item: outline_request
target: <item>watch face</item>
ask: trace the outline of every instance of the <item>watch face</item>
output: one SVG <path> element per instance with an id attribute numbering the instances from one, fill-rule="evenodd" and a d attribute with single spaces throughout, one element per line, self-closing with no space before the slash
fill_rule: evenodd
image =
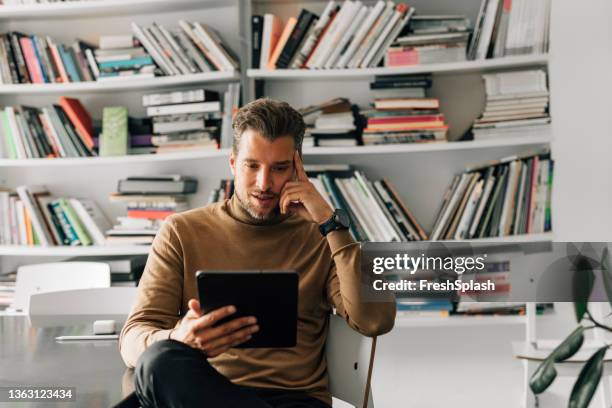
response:
<path id="1" fill-rule="evenodd" d="M 348 214 L 345 210 L 339 209 L 337 209 L 336 212 L 336 217 L 335 217 L 338 224 L 342 225 L 343 227 L 348 228 L 350 225 L 350 219 Z"/>

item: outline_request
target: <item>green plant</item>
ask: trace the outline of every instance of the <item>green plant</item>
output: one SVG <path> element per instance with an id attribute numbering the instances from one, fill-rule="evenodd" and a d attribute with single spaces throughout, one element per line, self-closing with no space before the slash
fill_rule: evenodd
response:
<path id="1" fill-rule="evenodd" d="M 530 387 L 533 393 L 537 395 L 545 391 L 555 380 L 557 374 L 555 363 L 563 362 L 574 355 L 581 347 L 584 341 L 584 334 L 586 330 L 597 329 L 612 332 L 612 328 L 597 321 L 591 314 L 588 307 L 588 303 L 595 279 L 594 269 L 601 271 L 604 284 L 609 303 L 612 305 L 612 269 L 610 264 L 608 247 L 603 250 L 601 262 L 597 262 L 590 258 L 580 254 L 570 256 L 574 266 L 573 283 L 575 316 L 579 326 L 566 337 L 537 368 L 530 379 Z M 568 404 L 568 408 L 587 408 L 596 390 L 602 376 L 604 356 L 611 344 L 607 344 L 595 351 L 584 365 L 572 389 Z"/>

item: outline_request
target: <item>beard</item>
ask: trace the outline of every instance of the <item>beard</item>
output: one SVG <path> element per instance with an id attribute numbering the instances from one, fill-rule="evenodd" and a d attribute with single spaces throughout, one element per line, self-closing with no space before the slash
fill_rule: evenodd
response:
<path id="1" fill-rule="evenodd" d="M 257 221 L 267 221 L 274 218 L 280 214 L 280 208 L 278 204 L 271 210 L 267 213 L 263 214 L 257 211 L 257 209 L 250 201 L 248 197 L 244 197 L 237 191 L 235 191 L 236 198 L 240 207 L 248 213 L 250 217 Z"/>

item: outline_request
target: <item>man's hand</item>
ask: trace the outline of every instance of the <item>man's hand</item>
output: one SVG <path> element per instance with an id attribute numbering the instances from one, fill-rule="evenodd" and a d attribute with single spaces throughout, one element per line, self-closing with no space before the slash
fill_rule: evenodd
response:
<path id="1" fill-rule="evenodd" d="M 213 326 L 218 321 L 236 312 L 235 306 L 229 306 L 214 310 L 206 314 L 202 314 L 199 301 L 195 299 L 191 299 L 188 304 L 189 310 L 183 318 L 179 326 L 175 330 L 171 332 L 170 338 L 181 342 L 198 349 L 203 350 L 208 357 L 215 357 L 240 344 L 250 339 L 254 333 L 259 330 L 255 317 L 243 317 L 232 320 L 214 328 Z"/>
<path id="2" fill-rule="evenodd" d="M 321 224 L 330 219 L 333 214 L 333 210 L 309 180 L 304 169 L 303 163 L 299 154 L 296 149 L 293 160 L 297 180 L 286 182 L 281 191 L 280 204 L 280 210 L 283 215 L 288 212 L 295 213 L 309 221 Z"/>

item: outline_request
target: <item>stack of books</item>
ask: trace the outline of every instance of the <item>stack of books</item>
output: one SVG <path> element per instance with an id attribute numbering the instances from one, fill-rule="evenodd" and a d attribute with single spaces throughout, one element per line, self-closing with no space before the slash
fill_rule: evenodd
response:
<path id="1" fill-rule="evenodd" d="M 31 158 L 76 157 L 94 156 L 94 134 L 91 117 L 78 99 L 61 97 L 59 103 L 42 108 L 24 106 L 6 107 L 0 111 L 0 158 L 22 159 Z"/>
<path id="2" fill-rule="evenodd" d="M 98 69 L 93 51 L 95 47 L 87 42 L 77 40 L 70 46 L 55 43 L 50 36 L 30 35 L 15 31 L 0 34 L 0 83 L 4 84 L 47 83 L 61 83 L 91 81 L 96 80 Z"/>
<path id="3" fill-rule="evenodd" d="M 164 75 L 184 75 L 202 72 L 221 71 L 233 71 L 239 68 L 238 58 L 224 43 L 218 34 L 209 26 L 196 22 L 189 22 L 185 20 L 179 20 L 179 29 L 166 29 L 163 25 L 154 23 L 149 27 L 141 27 L 133 21 L 131 25 L 132 32 L 151 56 Z"/>
<path id="4" fill-rule="evenodd" d="M 105 81 L 119 79 L 125 76 L 143 78 L 151 78 L 155 76 L 156 67 L 151 57 L 141 45 L 139 41 L 135 40 L 131 35 L 116 35 L 114 36 L 101 36 L 99 40 L 99 48 L 94 50 L 95 62 L 92 66 L 95 75 L 98 81 Z"/>
<path id="5" fill-rule="evenodd" d="M 469 19 L 461 15 L 418 15 L 412 17 L 410 21 L 407 34 L 396 39 L 386 52 L 384 65 L 388 67 L 397 67 L 436 63 L 456 62 L 466 60 L 466 54 L 468 42 L 471 32 Z"/>
<path id="6" fill-rule="evenodd" d="M 548 52 L 551 0 L 516 1 L 514 2 L 502 0 L 482 0 L 480 8 L 468 49 L 468 58 L 479 60 L 487 58 L 496 58 L 513 55 L 539 54 Z"/>
<path id="7" fill-rule="evenodd" d="M 411 213 L 393 185 L 387 180 L 370 181 L 362 171 L 357 171 L 348 166 L 341 165 L 332 167 L 324 165 L 320 168 L 312 166 L 306 169 L 309 179 L 334 208 L 343 208 L 348 212 L 351 219 L 351 233 L 357 241 L 389 242 L 401 242 L 423 240 L 427 240 L 427 235 Z"/>
<path id="8" fill-rule="evenodd" d="M 147 255 L 118 255 L 114 256 L 85 256 L 69 258 L 67 261 L 72 262 L 97 262 L 109 264 L 111 275 L 111 286 L 137 286 L 144 270 L 147 259 Z"/>
<path id="9" fill-rule="evenodd" d="M 117 192 L 110 195 L 110 201 L 126 203 L 127 209 L 127 217 L 117 217 L 118 222 L 113 228 L 107 232 L 107 244 L 149 244 L 153 242 L 154 237 L 165 218 L 173 214 L 184 211 L 189 208 L 187 201 L 186 194 L 191 194 L 197 192 L 197 180 L 179 175 L 169 175 L 167 176 L 145 176 L 129 177 L 118 182 Z"/>
<path id="10" fill-rule="evenodd" d="M 59 198 L 52 196 L 44 186 L 18 186 L 16 192 L 0 191 L 0 242 L 5 245 L 39 245 L 43 246 L 66 245 L 72 246 L 85 245 L 104 245 L 105 241 L 104 233 L 111 225 L 107 218 L 93 200 L 81 198 Z"/>
<path id="11" fill-rule="evenodd" d="M 352 105 L 348 99 L 344 98 L 336 98 L 316 105 L 312 105 L 298 110 L 302 115 L 307 126 L 304 139 L 303 146 L 318 146 L 322 147 L 339 146 L 354 146 L 359 144 L 359 134 L 361 129 L 357 125 L 359 121 L 358 116 L 358 109 Z"/>
<path id="12" fill-rule="evenodd" d="M 472 130 L 475 140 L 494 139 L 519 136 L 542 135 L 550 135 L 550 118 L 548 110 L 549 96 L 546 70 L 526 70 L 482 75 L 485 84 L 486 100 L 484 112 L 474 123 Z"/>
<path id="13" fill-rule="evenodd" d="M 374 93 L 373 109 L 362 110 L 361 114 L 367 119 L 367 125 L 363 131 L 362 139 L 364 145 L 407 143 L 434 142 L 446 141 L 448 128 L 443 115 L 439 110 L 439 100 L 434 98 L 426 98 L 426 89 L 431 87 L 432 82 L 431 75 L 392 75 L 390 76 L 377 76 L 370 86 Z"/>
<path id="14" fill-rule="evenodd" d="M 300 68 L 316 69 L 377 67 L 381 62 L 388 47 L 403 31 L 415 10 L 406 4 L 380 0 L 371 6 L 365 4 L 361 1 L 348 0 L 341 2 L 330 0 L 320 16 L 303 9 L 298 17 L 292 17 L 283 25 L 280 19 L 272 14 L 252 17 L 253 48 L 252 53 L 253 68 L 269 69 Z"/>
<path id="15" fill-rule="evenodd" d="M 161 153 L 182 150 L 203 149 L 215 149 L 219 148 L 221 119 L 222 113 L 218 92 L 201 89 L 186 90 L 155 94 L 143 95 L 143 105 L 146 109 L 147 116 L 153 119 L 153 136 L 150 141 L 156 146 L 155 153 Z"/>
<path id="16" fill-rule="evenodd" d="M 470 239 L 546 232 L 551 231 L 551 197 L 554 162 L 547 151 L 539 154 L 520 157 L 514 156 L 468 170 L 454 178 L 446 193 L 431 234 L 431 240 Z"/>

